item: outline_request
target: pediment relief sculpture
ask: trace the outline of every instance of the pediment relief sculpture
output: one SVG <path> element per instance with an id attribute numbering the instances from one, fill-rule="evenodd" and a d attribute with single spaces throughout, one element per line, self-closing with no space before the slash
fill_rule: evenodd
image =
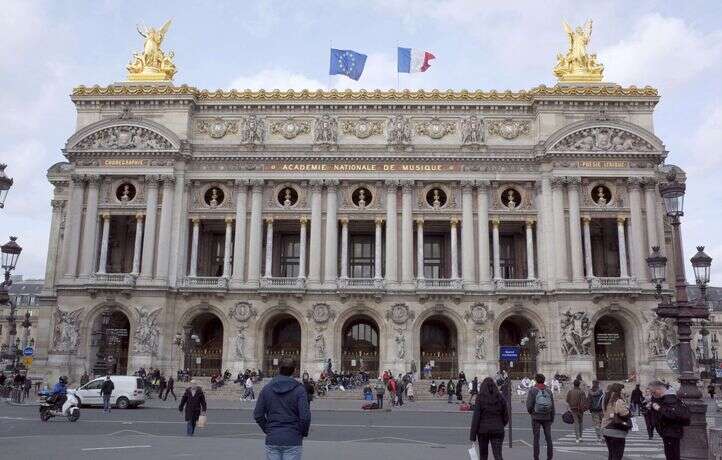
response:
<path id="1" fill-rule="evenodd" d="M 201 134 L 205 134 L 215 139 L 223 138 L 227 134 L 238 134 L 238 120 L 224 120 L 221 118 L 215 118 L 213 119 L 201 119 L 196 121 L 196 133 Z"/>
<path id="2" fill-rule="evenodd" d="M 241 132 L 242 142 L 245 144 L 260 144 L 264 142 L 265 136 L 265 129 L 263 120 L 255 115 L 249 115 L 244 121 Z"/>
<path id="3" fill-rule="evenodd" d="M 102 129 L 91 134 L 84 138 L 71 148 L 81 150 L 114 150 L 137 151 L 160 150 L 171 150 L 175 148 L 170 141 L 163 136 L 146 128 L 135 126 L 115 126 Z"/>
<path id="4" fill-rule="evenodd" d="M 348 135 L 352 135 L 360 139 L 365 139 L 375 135 L 381 135 L 384 131 L 383 122 L 380 120 L 372 120 L 365 118 L 361 118 L 355 121 L 349 120 L 342 121 L 342 133 Z"/>
<path id="5" fill-rule="evenodd" d="M 420 122 L 415 125 L 416 133 L 420 135 L 424 135 L 436 140 L 443 138 L 444 136 L 455 132 L 456 126 L 454 122 L 442 120 L 438 118 L 434 118 L 430 120 Z"/>
<path id="6" fill-rule="evenodd" d="M 412 138 L 412 133 L 410 123 L 403 115 L 393 116 L 388 122 L 387 131 L 387 141 L 389 145 L 403 146 L 411 144 Z"/>
<path id="7" fill-rule="evenodd" d="M 310 125 L 309 121 L 292 118 L 288 118 L 284 120 L 272 122 L 270 127 L 272 135 L 280 135 L 287 139 L 293 139 L 299 135 L 310 133 Z"/>
<path id="8" fill-rule="evenodd" d="M 476 145 L 484 142 L 484 123 L 482 119 L 480 119 L 474 115 L 473 115 L 461 121 L 461 139 L 462 145 Z"/>
<path id="9" fill-rule="evenodd" d="M 568 135 L 555 143 L 551 150 L 554 151 L 616 151 L 649 152 L 655 149 L 649 142 L 634 134 L 618 128 L 606 127 L 594 127 L 580 130 Z"/>
<path id="10" fill-rule="evenodd" d="M 315 121 L 314 134 L 314 142 L 318 144 L 324 144 L 328 145 L 337 143 L 338 131 L 337 123 L 336 119 L 328 115 L 323 115 Z"/>
<path id="11" fill-rule="evenodd" d="M 516 120 L 509 118 L 501 120 L 490 121 L 488 130 L 490 135 L 497 136 L 507 140 L 511 140 L 523 135 L 529 134 L 530 126 L 529 121 L 523 120 Z"/>

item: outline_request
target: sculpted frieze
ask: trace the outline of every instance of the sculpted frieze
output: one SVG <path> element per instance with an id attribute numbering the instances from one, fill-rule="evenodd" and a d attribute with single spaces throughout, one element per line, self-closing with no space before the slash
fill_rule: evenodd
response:
<path id="1" fill-rule="evenodd" d="M 195 132 L 199 134 L 205 134 L 215 139 L 223 138 L 227 134 L 238 134 L 238 120 L 224 120 L 218 117 L 213 119 L 202 119 L 196 120 L 195 128 Z"/>
<path id="2" fill-rule="evenodd" d="M 305 120 L 299 120 L 291 117 L 284 120 L 272 122 L 270 127 L 272 135 L 280 135 L 287 139 L 293 139 L 302 134 L 309 134 L 311 129 L 309 121 Z"/>
<path id="3" fill-rule="evenodd" d="M 264 121 L 259 117 L 252 114 L 245 119 L 241 130 L 241 137 L 244 144 L 254 145 L 263 143 L 265 139 L 265 130 Z"/>
<path id="4" fill-rule="evenodd" d="M 484 142 L 484 121 L 473 115 L 467 118 L 466 118 L 461 121 L 461 139 L 462 145 L 477 145 Z"/>
<path id="5" fill-rule="evenodd" d="M 71 353 L 76 352 L 79 344 L 80 330 L 80 318 L 83 310 L 82 308 L 67 312 L 56 308 L 55 315 L 55 320 L 53 340 L 53 349 L 58 352 Z"/>
<path id="6" fill-rule="evenodd" d="M 530 126 L 529 121 L 521 120 L 516 120 L 509 118 L 502 120 L 495 120 L 490 122 L 488 130 L 490 135 L 495 135 L 507 140 L 511 140 L 523 135 L 529 134 Z"/>
<path id="7" fill-rule="evenodd" d="M 433 119 L 416 123 L 415 128 L 417 134 L 426 136 L 436 140 L 441 139 L 448 134 L 454 133 L 456 129 L 456 125 L 454 122 L 442 120 L 438 118 L 433 118 Z"/>
<path id="8" fill-rule="evenodd" d="M 93 133 L 86 137 L 76 144 L 73 148 L 79 150 L 113 150 L 136 151 L 159 150 L 170 150 L 174 148 L 170 141 L 161 135 L 155 132 L 145 128 L 136 126 L 113 126 Z"/>
<path id="9" fill-rule="evenodd" d="M 560 140 L 552 147 L 551 151 L 620 151 L 649 152 L 655 149 L 649 142 L 634 134 L 618 128 L 604 127 L 594 127 L 580 130 L 568 135 Z"/>
<path id="10" fill-rule="evenodd" d="M 389 145 L 396 146 L 405 146 L 411 144 L 412 140 L 412 134 L 411 125 L 408 119 L 401 115 L 393 116 L 388 122 L 387 129 L 387 141 Z"/>
<path id="11" fill-rule="evenodd" d="M 348 135 L 352 135 L 360 139 L 365 139 L 375 135 L 382 135 L 384 130 L 382 120 L 370 120 L 366 118 L 361 118 L 357 120 L 346 120 L 342 122 L 342 133 Z"/>
<path id="12" fill-rule="evenodd" d="M 146 353 L 156 355 L 158 350 L 160 334 L 159 314 L 161 311 L 161 307 L 151 312 L 143 307 L 135 307 L 137 314 L 137 319 L 134 346 L 134 353 Z"/>
<path id="13" fill-rule="evenodd" d="M 337 123 L 336 119 L 326 114 L 323 115 L 315 121 L 314 132 L 314 141 L 316 144 L 331 145 L 337 143 L 338 131 Z"/>

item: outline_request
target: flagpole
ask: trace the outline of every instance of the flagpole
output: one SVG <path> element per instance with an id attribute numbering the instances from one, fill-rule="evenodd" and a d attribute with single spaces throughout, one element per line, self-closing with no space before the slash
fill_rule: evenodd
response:
<path id="1" fill-rule="evenodd" d="M 397 41 L 397 82 L 397 91 L 400 90 L 400 74 L 398 70 L 398 56 L 400 43 Z"/>
<path id="2" fill-rule="evenodd" d="M 329 91 L 332 89 L 331 84 L 331 73 L 329 68 L 328 79 L 328 89 Z M 332 40 L 329 40 L 329 56 L 331 55 L 332 51 L 331 51 L 333 46 L 332 44 Z"/>

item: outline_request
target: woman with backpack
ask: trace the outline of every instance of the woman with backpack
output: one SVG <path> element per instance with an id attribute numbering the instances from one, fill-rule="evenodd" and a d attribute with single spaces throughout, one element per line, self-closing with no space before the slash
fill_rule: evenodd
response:
<path id="1" fill-rule="evenodd" d="M 601 425 L 603 414 L 603 407 L 604 393 L 601 389 L 598 380 L 593 380 L 591 389 L 588 394 L 588 405 L 592 421 L 592 424 L 595 430 L 599 442 L 603 442 L 601 431 L 602 429 Z"/>
<path id="2" fill-rule="evenodd" d="M 619 383 L 613 383 L 607 388 L 609 389 L 604 398 L 604 412 L 602 424 L 603 428 L 602 432 L 608 449 L 608 460 L 622 460 L 624 453 L 627 434 L 631 427 L 631 415 L 629 407 L 622 394 L 624 386 Z"/>
<path id="3" fill-rule="evenodd" d="M 470 432 L 470 438 L 472 442 L 478 442 L 480 460 L 488 460 L 488 445 L 491 444 L 494 460 L 502 460 L 502 446 L 504 438 L 504 428 L 509 420 L 507 403 L 491 377 L 487 377 L 482 382 L 476 399 Z"/>

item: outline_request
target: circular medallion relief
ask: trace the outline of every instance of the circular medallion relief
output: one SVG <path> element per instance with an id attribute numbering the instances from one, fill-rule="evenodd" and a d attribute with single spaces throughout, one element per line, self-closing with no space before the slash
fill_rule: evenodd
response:
<path id="1" fill-rule="evenodd" d="M 320 303 L 313 306 L 312 316 L 315 322 L 320 323 L 324 323 L 328 321 L 330 317 L 330 310 L 328 305 Z"/>
<path id="2" fill-rule="evenodd" d="M 298 200 L 298 193 L 294 188 L 290 187 L 285 187 L 279 191 L 277 198 L 279 204 L 285 208 L 291 207 L 297 204 Z"/>
<path id="3" fill-rule="evenodd" d="M 352 200 L 353 204 L 362 209 L 369 205 L 372 199 L 372 194 L 367 188 L 361 187 L 355 190 L 352 194 Z"/>
<path id="4" fill-rule="evenodd" d="M 591 195 L 592 199 L 596 204 L 600 206 L 604 206 L 610 203 L 612 198 L 611 190 L 607 186 L 603 185 L 597 185 L 591 189 Z"/>
<path id="5" fill-rule="evenodd" d="M 120 202 L 125 203 L 132 201 L 136 195 L 136 188 L 132 183 L 128 182 L 123 182 L 125 183 L 120 184 L 116 190 L 116 197 Z"/>
<path id="6" fill-rule="evenodd" d="M 398 304 L 391 307 L 391 318 L 394 323 L 399 324 L 405 324 L 409 318 L 409 314 L 408 307 L 403 304 Z"/>
<path id="7" fill-rule="evenodd" d="M 240 302 L 234 306 L 230 312 L 230 316 L 235 319 L 239 322 L 244 322 L 249 320 L 254 314 L 253 307 L 249 303 L 245 302 Z"/>
<path id="8" fill-rule="evenodd" d="M 521 195 L 516 189 L 512 188 L 507 188 L 502 192 L 501 199 L 502 204 L 506 207 L 510 209 L 514 209 L 518 208 L 521 204 Z"/>
<path id="9" fill-rule="evenodd" d="M 227 132 L 228 127 L 222 119 L 218 118 L 212 121 L 209 127 L 208 132 L 210 137 L 218 139 L 223 137 Z"/>
<path id="10" fill-rule="evenodd" d="M 205 192 L 204 196 L 204 200 L 206 204 L 212 208 L 214 208 L 222 204 L 224 200 L 224 194 L 223 190 L 218 187 L 211 187 Z"/>
<path id="11" fill-rule="evenodd" d="M 442 189 L 438 188 L 432 188 L 427 192 L 426 196 L 426 200 L 429 205 L 430 206 L 435 209 L 439 209 L 445 205 L 447 201 L 447 195 Z"/>

